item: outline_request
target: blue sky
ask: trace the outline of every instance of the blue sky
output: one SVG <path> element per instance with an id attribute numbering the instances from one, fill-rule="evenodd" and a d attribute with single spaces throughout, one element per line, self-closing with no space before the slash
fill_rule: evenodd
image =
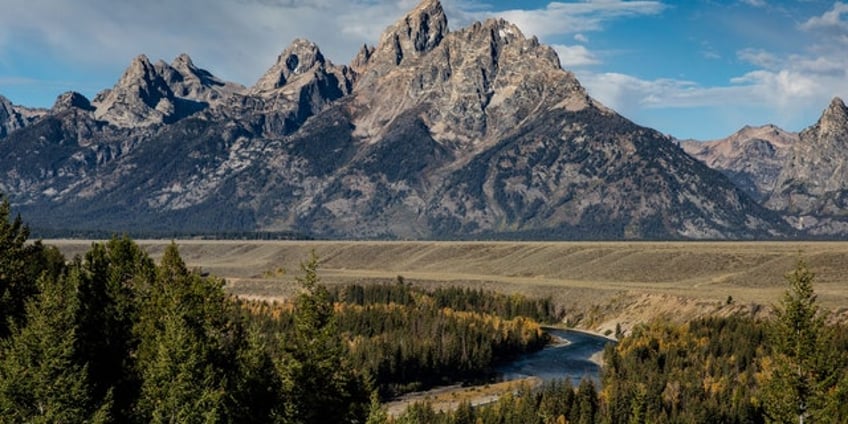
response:
<path id="1" fill-rule="evenodd" d="M 443 0 L 452 30 L 478 20 L 499 15 L 517 24 L 526 35 L 535 35 L 558 50 L 564 67 L 574 72 L 593 96 L 638 123 L 681 138 L 713 139 L 726 136 L 746 125 L 773 123 L 793 132 L 813 124 L 833 96 L 848 96 L 848 3 L 811 0 L 770 1 L 766 0 L 631 1 L 613 0 L 557 1 Z M 91 98 L 98 92 L 113 85 L 133 57 L 143 52 L 153 60 L 161 58 L 169 62 L 183 51 L 191 55 L 196 64 L 227 80 L 251 86 L 274 61 L 276 57 L 295 37 L 306 37 L 316 42 L 335 63 L 348 63 L 362 43 L 375 44 L 382 30 L 416 5 L 418 0 L 117 0 L 0 0 L 0 94 L 21 105 L 48 107 L 61 92 L 74 89 Z"/>

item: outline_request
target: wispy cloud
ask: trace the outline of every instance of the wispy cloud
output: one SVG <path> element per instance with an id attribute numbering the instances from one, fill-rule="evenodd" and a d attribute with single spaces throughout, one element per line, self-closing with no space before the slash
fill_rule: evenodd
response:
<path id="1" fill-rule="evenodd" d="M 562 67 L 568 69 L 599 64 L 600 60 L 584 46 L 580 45 L 573 45 L 573 46 L 558 44 L 551 45 L 559 56 Z"/>
<path id="2" fill-rule="evenodd" d="M 767 6 L 767 4 L 765 0 L 741 0 L 742 3 L 750 6 L 757 7 L 763 7 Z"/>
<path id="3" fill-rule="evenodd" d="M 13 53 L 20 54 L 20 46 L 26 46 L 44 57 L 95 69 L 105 66 L 123 68 L 136 54 L 145 53 L 152 58 L 170 59 L 182 52 L 190 53 L 197 63 L 223 77 L 250 84 L 272 64 L 274 59 L 294 38 L 305 37 L 317 42 L 329 57 L 336 62 L 348 62 L 363 43 L 375 43 L 382 30 L 416 5 L 416 0 L 379 1 L 367 0 L 183 0 L 176 2 L 161 0 L 137 1 L 79 0 L 72 2 L 58 2 L 46 0 L 7 0 L 0 15 L 0 61 Z"/>
<path id="4" fill-rule="evenodd" d="M 527 34 L 544 38 L 552 35 L 575 34 L 601 30 L 610 21 L 621 18 L 660 14 L 666 7 L 661 1 L 591 0 L 580 2 L 551 2 L 546 7 L 537 9 L 517 9 L 498 11 L 482 11 L 475 13 L 480 17 L 498 16 L 516 24 Z"/>
<path id="5" fill-rule="evenodd" d="M 844 30 L 848 29 L 848 21 L 843 19 L 843 15 L 848 14 L 848 4 L 840 2 L 836 2 L 830 10 L 819 16 L 811 17 L 800 26 L 801 29 L 806 30 L 825 29 L 834 28 Z"/>

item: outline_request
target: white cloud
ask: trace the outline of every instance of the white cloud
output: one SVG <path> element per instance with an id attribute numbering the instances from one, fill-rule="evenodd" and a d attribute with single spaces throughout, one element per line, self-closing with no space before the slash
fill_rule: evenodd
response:
<path id="1" fill-rule="evenodd" d="M 843 18 L 843 14 L 848 13 L 848 4 L 840 2 L 835 2 L 833 8 L 826 12 L 820 16 L 815 16 L 810 18 L 799 27 L 804 30 L 825 29 L 833 28 L 840 29 L 848 29 L 848 23 Z"/>
<path id="2" fill-rule="evenodd" d="M 779 66 L 779 61 L 775 55 L 764 50 L 760 49 L 747 48 L 737 52 L 737 57 L 741 60 L 756 66 L 768 69 L 773 69 Z"/>
<path id="3" fill-rule="evenodd" d="M 559 44 L 554 44 L 552 46 L 559 56 L 562 67 L 568 69 L 590 65 L 594 65 L 600 63 L 596 56 L 584 46 L 580 45 L 571 46 Z"/>
<path id="4" fill-rule="evenodd" d="M 763 7 L 767 6 L 767 3 L 763 0 L 742 0 L 742 4 L 743 3 L 753 7 Z"/>
<path id="5" fill-rule="evenodd" d="M 834 95 L 845 96 L 848 92 L 848 58 L 842 59 L 831 57 L 812 57 L 797 55 L 782 57 L 766 52 L 756 52 L 750 56 L 765 62 L 774 69 L 757 69 L 731 79 L 724 85 L 705 86 L 691 81 L 675 79 L 643 79 L 619 73 L 596 73 L 578 70 L 577 75 L 592 96 L 626 116 L 640 116 L 653 109 L 686 109 L 705 108 L 718 111 L 728 108 L 748 108 L 766 113 L 772 123 L 789 128 L 799 128 L 813 123 L 814 114 L 826 106 Z M 747 56 L 740 51 L 740 57 Z"/>
<path id="6" fill-rule="evenodd" d="M 572 34 L 580 34 L 584 32 L 595 31 L 602 29 L 605 23 L 614 19 L 638 16 L 653 15 L 661 13 L 667 7 L 658 1 L 590 0 L 580 2 L 569 3 L 559 2 L 550 2 L 545 8 L 528 10 L 522 9 L 515 9 L 495 12 L 491 11 L 482 11 L 475 14 L 479 17 L 501 17 L 519 26 L 523 32 L 529 35 L 535 35 L 542 38 L 553 35 Z"/>
<path id="7" fill-rule="evenodd" d="M 581 43 L 585 43 L 584 44 L 589 42 L 589 38 L 583 34 L 579 33 L 574 35 L 574 40 Z"/>
<path id="8" fill-rule="evenodd" d="M 161 0 L 132 1 L 82 0 L 59 2 L 48 0 L 5 0 L 0 17 L 0 63 L 12 61 L 24 46 L 55 61 L 100 71 L 105 67 L 123 69 L 135 55 L 144 53 L 153 59 L 171 59 L 181 52 L 189 52 L 197 64 L 222 77 L 250 85 L 272 64 L 276 57 L 294 38 L 305 37 L 315 41 L 332 61 L 343 63 L 349 61 L 363 43 L 376 43 L 382 30 L 415 6 L 418 0 L 183 0 L 176 2 Z"/>

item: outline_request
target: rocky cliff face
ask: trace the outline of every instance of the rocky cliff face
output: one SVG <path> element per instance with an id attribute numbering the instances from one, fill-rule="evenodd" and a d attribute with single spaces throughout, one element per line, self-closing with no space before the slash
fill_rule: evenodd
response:
<path id="1" fill-rule="evenodd" d="M 356 59 L 355 66 L 358 70 L 355 98 L 357 108 L 364 112 L 354 118 L 358 135 L 376 140 L 394 118 L 423 105 L 427 111 L 421 117 L 436 138 L 452 144 L 458 149 L 473 152 L 490 147 L 507 133 L 540 113 L 555 107 L 577 111 L 590 105 L 601 106 L 588 97 L 573 74 L 562 70 L 557 55 L 550 47 L 542 45 L 534 38 L 527 39 L 517 27 L 503 20 L 491 19 L 454 32 L 449 32 L 446 17 L 438 1 L 425 1 L 407 16 L 386 30 L 376 48 L 367 51 L 368 60 Z"/>
<path id="2" fill-rule="evenodd" d="M 782 215 L 784 219 L 804 235 L 816 237 L 834 237 L 848 234 L 848 221 L 845 217 L 848 210 L 848 173 L 844 165 L 848 159 L 848 110 L 842 100 L 836 97 L 824 111 L 817 123 L 799 133 L 789 133 L 770 125 L 759 127 L 747 127 L 727 139 L 708 142 L 685 141 L 680 143 L 687 152 L 711 167 L 722 172 L 736 184 L 764 206 Z"/>
<path id="3" fill-rule="evenodd" d="M 186 54 L 181 54 L 170 66 L 162 60 L 153 65 L 146 56 L 142 55 L 135 58 L 114 87 L 98 94 L 93 101 L 95 118 L 109 123 L 116 127 L 133 128 L 172 123 L 221 102 L 244 88 L 237 84 L 224 82 L 214 77 L 207 71 L 197 68 Z"/>
<path id="4" fill-rule="evenodd" d="M 0 143 L 0 187 L 37 227 L 167 231 L 292 231 L 322 237 L 389 238 L 749 238 L 791 235 L 791 230 L 772 212 L 760 207 L 724 176 L 688 156 L 670 138 L 632 123 L 590 98 L 572 73 L 562 70 L 555 52 L 503 20 L 490 20 L 451 32 L 440 2 L 426 0 L 384 32 L 376 47 L 364 46 L 349 66 L 334 65 L 308 40 L 295 40 L 255 85 L 244 89 L 218 80 L 181 55 L 170 65 L 137 57 L 115 86 L 90 103 L 76 94 L 63 95 L 48 116 L 9 135 L 9 143 Z"/>
<path id="5" fill-rule="evenodd" d="M 760 202 L 766 199 L 774 189 L 776 180 L 782 169 L 792 146 L 798 142 L 798 134 L 785 131 L 773 125 L 756 127 L 746 126 L 728 138 L 706 142 L 690 141 L 683 141 L 679 144 L 689 154 L 712 168 L 720 171 L 755 200 Z"/>
<path id="6" fill-rule="evenodd" d="M 793 215 L 835 216 L 844 215 L 848 205 L 848 137 L 848 109 L 840 98 L 834 98 L 817 123 L 799 133 L 799 142 L 792 145 L 786 162 L 777 178 L 774 190 L 765 203 L 768 207 L 785 211 Z"/>
<path id="7" fill-rule="evenodd" d="M 45 115 L 47 111 L 43 110 L 28 108 L 12 104 L 7 98 L 0 96 L 0 139 L 4 138 L 13 132 L 29 125 L 36 121 L 41 117 Z"/>

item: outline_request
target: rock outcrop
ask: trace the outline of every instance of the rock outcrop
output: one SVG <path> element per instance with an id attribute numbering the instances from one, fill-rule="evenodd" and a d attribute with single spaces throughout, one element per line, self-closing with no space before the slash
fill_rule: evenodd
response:
<path id="1" fill-rule="evenodd" d="M 0 139 L 4 138 L 13 132 L 23 128 L 31 124 L 36 121 L 47 113 L 47 111 L 38 109 L 33 109 L 15 105 L 5 97 L 0 96 Z"/>
<path id="2" fill-rule="evenodd" d="M 816 124 L 802 131 L 799 135 L 799 141 L 793 144 L 787 155 L 787 160 L 776 180 L 773 193 L 766 200 L 765 205 L 773 209 L 784 211 L 792 215 L 837 216 L 844 216 L 848 208 L 848 109 L 839 97 L 833 99 Z"/>
<path id="3" fill-rule="evenodd" d="M 232 95 L 243 90 L 240 85 L 221 81 L 206 71 L 195 67 L 190 58 L 184 54 L 177 57 L 171 66 L 161 60 L 153 65 L 144 54 L 135 58 L 114 87 L 98 94 L 92 102 L 95 108 L 94 116 L 117 127 L 132 128 L 172 123 L 205 109 L 212 105 L 217 105 Z"/>

